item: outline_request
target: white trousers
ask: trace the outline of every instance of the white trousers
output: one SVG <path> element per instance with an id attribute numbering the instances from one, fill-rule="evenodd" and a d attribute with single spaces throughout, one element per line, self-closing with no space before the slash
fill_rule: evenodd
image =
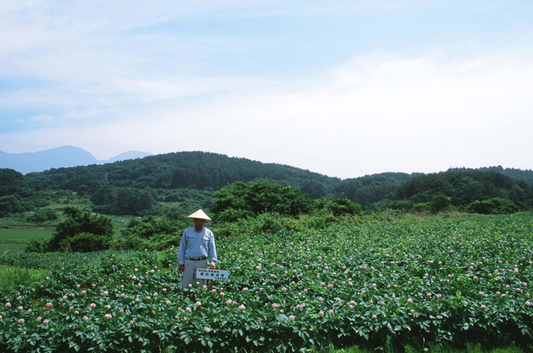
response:
<path id="1" fill-rule="evenodd" d="M 189 284 L 193 284 L 199 282 L 200 286 L 206 285 L 206 279 L 197 279 L 196 276 L 197 269 L 200 268 L 204 269 L 208 268 L 207 264 L 207 260 L 196 261 L 185 259 L 185 269 L 182 275 L 181 281 L 181 285 L 183 289 L 187 288 Z"/>

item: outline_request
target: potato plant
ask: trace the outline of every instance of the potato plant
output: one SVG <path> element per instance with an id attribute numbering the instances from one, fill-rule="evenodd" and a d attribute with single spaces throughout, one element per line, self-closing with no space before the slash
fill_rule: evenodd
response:
<path id="1" fill-rule="evenodd" d="M 533 236 L 531 214 L 508 216 L 481 216 L 459 219 L 438 219 L 367 224 L 357 227 L 332 227 L 322 231 L 284 232 L 248 237 L 217 239 L 219 268 L 231 271 L 230 280 L 215 282 L 213 291 L 197 286 L 181 291 L 175 247 L 162 252 L 103 252 L 91 254 L 44 254 L 28 255 L 22 260 L 0 259 L 12 265 L 42 267 L 49 268 L 49 275 L 34 287 L 18 286 L 0 293 L 0 351 L 19 352 L 92 351 L 96 352 L 219 351 L 231 351 L 243 348 L 256 351 L 294 351 L 314 347 L 365 345 L 374 348 L 409 345 L 420 348 L 441 343 L 460 346 L 470 343 L 495 345 L 513 342 L 526 346 L 533 344 L 533 311 L 531 293 L 533 282 Z"/>

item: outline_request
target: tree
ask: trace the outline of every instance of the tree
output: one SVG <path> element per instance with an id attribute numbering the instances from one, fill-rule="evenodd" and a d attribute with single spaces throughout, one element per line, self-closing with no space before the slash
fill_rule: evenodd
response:
<path id="1" fill-rule="evenodd" d="M 450 207 L 452 202 L 452 198 L 441 194 L 434 196 L 433 199 L 430 204 L 430 208 L 432 213 L 436 214 L 436 213 L 448 210 Z"/>
<path id="2" fill-rule="evenodd" d="M 73 238 L 77 235 L 83 233 L 87 233 L 99 236 L 103 236 L 110 239 L 113 235 L 114 229 L 111 219 L 101 215 L 96 215 L 89 212 L 83 212 L 77 208 L 71 207 L 67 207 L 62 211 L 68 218 L 64 221 L 60 222 L 52 236 L 50 243 L 50 250 L 55 251 L 60 250 L 62 243 L 69 238 Z"/>
<path id="3" fill-rule="evenodd" d="M 242 182 L 235 182 L 221 189 L 215 193 L 215 200 L 211 210 L 217 217 L 221 216 L 224 212 L 238 215 L 242 217 L 244 215 L 256 215 L 267 212 L 274 212 L 283 215 L 295 216 L 304 213 L 308 213 L 312 208 L 312 201 L 309 195 L 302 193 L 299 189 L 289 186 L 285 187 L 271 182 L 267 180 L 262 180 L 246 184 Z M 234 221 L 234 219 L 225 219 L 228 221 Z"/>

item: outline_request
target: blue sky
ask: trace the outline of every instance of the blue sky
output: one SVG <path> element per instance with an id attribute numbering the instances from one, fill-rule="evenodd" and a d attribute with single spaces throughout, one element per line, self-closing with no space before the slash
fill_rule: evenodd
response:
<path id="1" fill-rule="evenodd" d="M 0 4 L 0 130 L 0 151 L 12 153 L 32 152 L 67 145 L 83 148 L 102 160 L 130 150 L 158 153 L 198 150 L 290 165 L 333 176 L 347 178 L 389 171 L 416 172 L 437 172 L 452 167 L 478 167 L 495 165 L 532 170 L 533 128 L 533 3 L 529 1 L 440 1 L 424 0 L 290 1 L 221 0 L 217 1 L 83 1 L 3 0 Z"/>

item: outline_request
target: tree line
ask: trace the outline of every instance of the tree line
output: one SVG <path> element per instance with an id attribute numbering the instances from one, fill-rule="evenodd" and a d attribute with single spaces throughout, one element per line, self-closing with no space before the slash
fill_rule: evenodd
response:
<path id="1" fill-rule="evenodd" d="M 30 211 L 37 211 L 50 204 L 74 199 L 91 207 L 93 211 L 106 214 L 145 216 L 152 215 L 176 218 L 178 214 L 200 208 L 211 208 L 215 199 L 215 192 L 236 182 L 247 184 L 265 180 L 284 187 L 290 186 L 309 196 L 312 200 L 343 198 L 360 205 L 368 212 L 389 209 L 408 211 L 434 211 L 439 208 L 434 198 L 439 195 L 450 198 L 449 206 L 459 210 L 466 210 L 474 201 L 485 202 L 496 198 L 512 202 L 511 209 L 528 210 L 533 207 L 529 180 L 533 181 L 533 170 L 505 169 L 499 166 L 475 170 L 462 168 L 431 174 L 384 173 L 343 180 L 280 164 L 267 164 L 242 158 L 231 158 L 221 154 L 198 152 L 179 152 L 101 165 L 53 169 L 43 172 L 24 175 L 9 169 L 0 169 L 0 217 Z M 42 209 L 36 217 L 40 219 L 54 218 L 52 214 L 43 214 Z"/>

